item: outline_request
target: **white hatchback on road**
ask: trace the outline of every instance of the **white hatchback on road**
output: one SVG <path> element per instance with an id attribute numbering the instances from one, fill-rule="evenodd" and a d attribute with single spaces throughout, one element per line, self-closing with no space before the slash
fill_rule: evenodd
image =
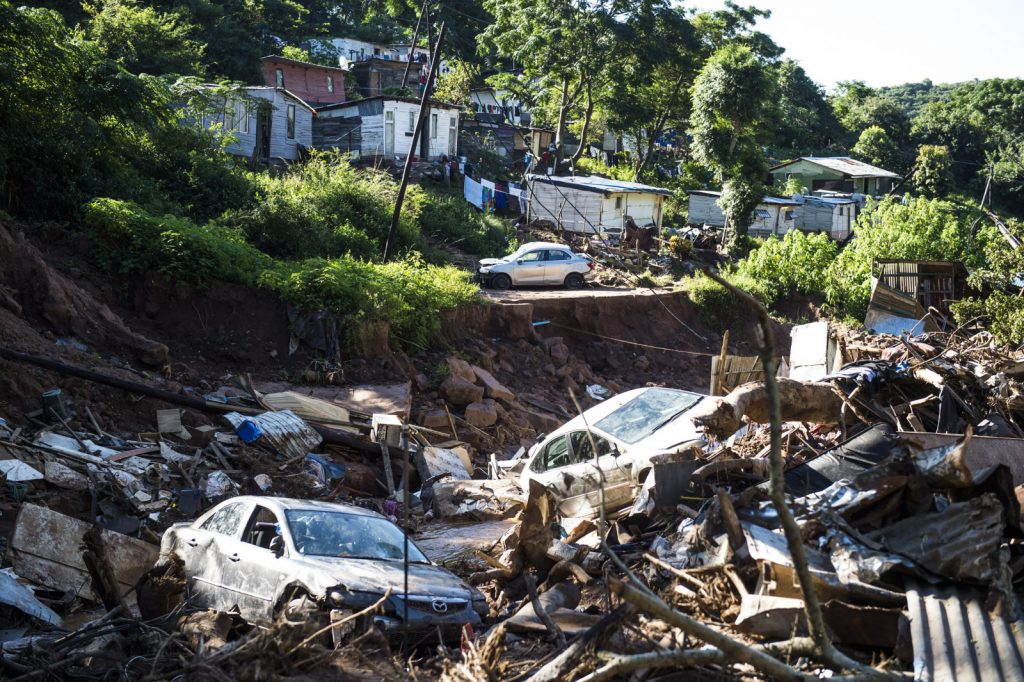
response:
<path id="1" fill-rule="evenodd" d="M 476 279 L 486 287 L 503 290 L 515 286 L 561 285 L 571 289 L 582 288 L 594 275 L 595 262 L 589 256 L 575 253 L 567 245 L 548 242 L 531 242 L 522 246 L 513 253 L 500 259 L 481 259 Z"/>

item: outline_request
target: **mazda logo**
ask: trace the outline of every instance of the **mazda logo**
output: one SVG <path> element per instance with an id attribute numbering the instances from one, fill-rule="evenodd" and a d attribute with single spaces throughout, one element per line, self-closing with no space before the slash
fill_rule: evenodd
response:
<path id="1" fill-rule="evenodd" d="M 440 600 L 433 600 L 432 603 L 432 607 L 435 612 L 440 613 L 444 613 L 448 610 L 448 606 L 447 602 Z"/>

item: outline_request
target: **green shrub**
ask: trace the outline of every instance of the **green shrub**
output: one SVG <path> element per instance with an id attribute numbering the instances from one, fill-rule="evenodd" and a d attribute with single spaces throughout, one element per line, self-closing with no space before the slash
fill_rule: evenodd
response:
<path id="1" fill-rule="evenodd" d="M 254 285 L 260 271 L 273 265 L 272 259 L 248 244 L 240 230 L 211 224 L 197 225 L 189 220 L 172 215 L 154 216 L 134 203 L 106 198 L 97 198 L 87 204 L 84 214 L 85 223 L 99 242 L 97 257 L 108 270 L 124 276 L 158 273 L 171 280 L 204 283 L 216 278 Z"/>
<path id="2" fill-rule="evenodd" d="M 758 281 L 757 288 L 765 293 L 767 297 L 762 299 L 768 306 L 772 306 L 782 297 L 798 293 L 807 294 L 820 292 L 829 269 L 836 259 L 838 250 L 837 244 L 824 234 L 806 234 L 798 230 L 791 230 L 781 239 L 772 237 L 755 244 L 755 248 L 736 267 L 736 275 Z"/>
<path id="3" fill-rule="evenodd" d="M 496 257 L 507 253 L 510 229 L 503 220 L 492 215 L 484 216 L 471 207 L 460 194 L 433 191 L 419 190 L 422 195 L 422 205 L 419 211 L 419 220 L 421 232 L 444 244 L 452 246 L 470 254 L 486 257 Z"/>
<path id="4" fill-rule="evenodd" d="M 700 272 L 685 282 L 689 297 L 698 311 L 698 315 L 705 324 L 716 329 L 723 330 L 733 325 L 738 317 L 744 315 L 742 305 L 733 293 Z M 754 296 L 767 306 L 775 294 L 774 290 L 763 282 L 746 275 L 729 272 L 723 272 L 725 279 L 735 286 L 746 291 Z"/>
<path id="5" fill-rule="evenodd" d="M 223 218 L 223 222 L 243 229 L 252 243 L 260 249 L 278 258 L 297 259 L 316 257 L 335 257 L 347 254 L 363 258 L 372 258 L 382 252 L 390 225 L 397 193 L 397 183 L 384 171 L 355 169 L 340 153 L 314 153 L 310 160 L 279 175 L 263 174 L 256 176 L 257 200 L 247 208 L 228 212 Z M 399 253 L 415 244 L 419 233 L 417 222 L 423 202 L 415 190 L 407 194 L 393 249 Z"/>
<path id="6" fill-rule="evenodd" d="M 469 274 L 454 267 L 426 265 L 419 257 L 411 256 L 405 260 L 376 264 L 349 257 L 307 260 L 297 267 L 279 267 L 264 273 L 260 280 L 262 285 L 277 290 L 287 299 L 308 307 L 329 309 L 357 320 L 378 320 L 390 322 L 392 332 L 400 341 L 418 346 L 426 346 L 441 329 L 439 312 L 475 301 L 478 288 L 469 282 Z"/>
<path id="7" fill-rule="evenodd" d="M 985 262 L 984 253 L 988 232 L 981 232 L 982 238 L 972 237 L 973 209 L 965 210 L 950 202 L 920 198 L 912 198 L 903 203 L 891 197 L 877 204 L 869 201 L 868 207 L 859 214 L 854 229 L 855 237 L 841 252 L 831 267 L 825 280 L 826 299 L 834 311 L 841 316 L 863 320 L 870 297 L 871 266 L 875 259 L 959 260 L 972 268 Z"/>

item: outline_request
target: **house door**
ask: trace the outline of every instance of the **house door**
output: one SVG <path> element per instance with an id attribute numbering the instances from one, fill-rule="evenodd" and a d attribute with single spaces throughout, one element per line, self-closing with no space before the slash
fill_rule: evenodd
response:
<path id="1" fill-rule="evenodd" d="M 448 155 L 450 158 L 454 158 L 457 152 L 458 118 L 452 115 L 449 119 L 448 150 Z"/>
<path id="2" fill-rule="evenodd" d="M 420 150 L 420 160 L 427 161 L 430 157 L 430 140 L 433 135 L 436 135 L 436 131 L 432 125 L 432 118 L 430 110 L 428 109 L 421 127 Z M 432 117 L 436 120 L 436 114 Z"/>
<path id="3" fill-rule="evenodd" d="M 257 119 L 256 132 L 256 146 L 254 150 L 254 161 L 259 162 L 268 161 L 270 154 L 270 148 L 272 119 L 269 107 L 259 107 L 256 118 Z"/>
<path id="4" fill-rule="evenodd" d="M 385 117 L 384 140 L 384 148 L 385 156 L 390 157 L 394 155 L 395 133 L 394 111 L 385 111 Z"/>

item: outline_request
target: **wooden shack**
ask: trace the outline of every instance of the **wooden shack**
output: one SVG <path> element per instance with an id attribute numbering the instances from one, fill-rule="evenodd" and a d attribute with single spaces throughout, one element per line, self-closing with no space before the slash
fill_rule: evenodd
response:
<path id="1" fill-rule="evenodd" d="M 409 154 L 419 108 L 419 100 L 401 97 L 379 96 L 317 108 L 317 118 L 313 127 L 312 144 L 316 149 L 339 149 L 361 159 L 383 157 L 387 159 L 404 158 Z M 423 135 L 414 155 L 422 160 L 435 160 L 443 156 L 454 157 L 457 150 L 460 106 L 431 100 Z"/>

